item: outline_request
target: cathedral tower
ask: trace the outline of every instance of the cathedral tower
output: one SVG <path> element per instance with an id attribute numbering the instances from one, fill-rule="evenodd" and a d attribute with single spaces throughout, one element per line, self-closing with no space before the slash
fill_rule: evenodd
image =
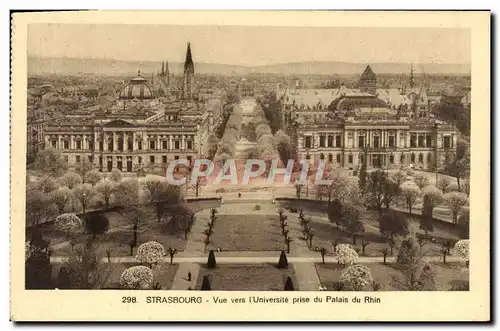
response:
<path id="1" fill-rule="evenodd" d="M 167 60 L 165 63 L 165 69 L 166 81 L 166 85 L 169 86 L 170 84 L 170 78 L 169 65 Z"/>
<path id="2" fill-rule="evenodd" d="M 192 97 L 192 87 L 194 75 L 194 62 L 193 64 L 191 49 L 190 44 L 188 41 L 186 56 L 184 66 L 184 74 L 182 92 L 182 98 L 186 100 L 190 100 Z"/>
<path id="3" fill-rule="evenodd" d="M 414 73 L 413 69 L 413 65 L 411 65 L 410 79 L 409 84 L 409 85 L 412 90 L 415 86 Z"/>

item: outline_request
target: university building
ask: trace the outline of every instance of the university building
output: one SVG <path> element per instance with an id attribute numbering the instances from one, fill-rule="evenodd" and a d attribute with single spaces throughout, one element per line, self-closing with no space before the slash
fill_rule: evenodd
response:
<path id="1" fill-rule="evenodd" d="M 61 151 L 67 160 L 70 169 L 76 169 L 86 162 L 90 162 L 94 168 L 102 172 L 111 172 L 114 168 L 126 173 L 134 173 L 142 169 L 163 174 L 169 163 L 177 158 L 191 160 L 203 156 L 203 143 L 210 132 L 213 132 L 222 111 L 221 101 L 216 99 L 207 100 L 202 103 L 198 102 L 194 84 L 195 74 L 190 45 L 188 43 L 180 97 L 167 96 L 171 84 L 167 67 L 163 63 L 162 70 L 157 77 L 162 85 L 156 85 L 153 76 L 150 82 L 139 73 L 120 89 L 112 105 L 106 108 L 96 107 L 55 120 L 46 126 L 44 132 L 45 146 L 54 148 Z M 160 88 L 165 92 L 160 97 L 157 92 Z"/>
<path id="2" fill-rule="evenodd" d="M 296 89 L 288 90 L 279 93 L 282 106 L 282 120 L 286 129 L 298 146 L 299 157 L 313 161 L 320 159 L 329 164 L 350 169 L 357 169 L 364 161 L 365 156 L 368 168 L 400 168 L 410 167 L 418 169 L 433 169 L 437 166 L 441 166 L 455 150 L 458 132 L 455 127 L 435 118 L 430 109 L 431 104 L 424 87 L 415 87 L 412 69 L 408 88 L 392 89 L 377 89 L 376 75 L 368 65 L 359 80 L 357 89 L 349 89 L 342 85 L 339 89 L 307 90 Z"/>

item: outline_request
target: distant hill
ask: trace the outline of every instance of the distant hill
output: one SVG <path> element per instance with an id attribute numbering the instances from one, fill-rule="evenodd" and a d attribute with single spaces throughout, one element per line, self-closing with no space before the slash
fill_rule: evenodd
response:
<path id="1" fill-rule="evenodd" d="M 63 74 L 91 74 L 114 75 L 129 75 L 136 74 L 139 69 L 143 76 L 149 76 L 161 69 L 161 63 L 150 61 L 125 61 L 106 59 L 49 58 L 42 58 L 28 57 L 28 74 L 48 74 L 52 73 Z M 251 67 L 221 64 L 195 63 L 195 71 L 200 74 L 243 75 L 252 73 L 265 74 L 304 75 L 330 75 L 334 74 L 343 75 L 361 75 L 367 64 L 335 62 L 299 62 L 297 63 L 287 63 L 271 65 Z M 470 75 L 470 64 L 414 64 L 415 73 L 455 75 Z M 376 74 L 400 74 L 409 72 L 410 64 L 404 63 L 369 63 Z M 183 73 L 183 63 L 169 63 L 170 70 L 175 76 Z"/>

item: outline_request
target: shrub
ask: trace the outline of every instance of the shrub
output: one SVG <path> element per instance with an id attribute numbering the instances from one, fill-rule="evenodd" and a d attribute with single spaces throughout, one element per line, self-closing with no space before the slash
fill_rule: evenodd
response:
<path id="1" fill-rule="evenodd" d="M 352 246 L 348 244 L 339 244 L 336 246 L 335 253 L 336 257 L 337 255 L 338 262 L 339 264 L 344 265 L 351 265 L 355 263 L 358 259 L 359 258 L 358 254 L 355 249 L 354 250 Z"/>
<path id="2" fill-rule="evenodd" d="M 333 290 L 338 291 L 343 291 L 345 289 L 345 285 L 344 283 L 340 281 L 337 281 L 332 284 L 332 286 Z"/>
<path id="3" fill-rule="evenodd" d="M 213 269 L 216 268 L 216 261 L 215 254 L 213 250 L 210 250 L 207 262 L 207 268 Z"/>
<path id="4" fill-rule="evenodd" d="M 421 273 L 419 282 L 421 287 L 421 290 L 426 291 L 434 291 L 436 290 L 435 277 L 436 272 L 435 270 L 430 264 L 426 263 L 423 268 Z"/>
<path id="5" fill-rule="evenodd" d="M 469 239 L 469 208 L 463 208 L 463 213 L 459 216 L 458 220 L 458 224 L 459 236 L 463 239 Z"/>
<path id="6" fill-rule="evenodd" d="M 345 283 L 352 286 L 353 289 L 357 291 L 361 291 L 364 286 L 371 284 L 373 280 L 370 270 L 366 266 L 360 265 L 351 265 L 346 268 L 342 273 L 340 280 Z"/>
<path id="7" fill-rule="evenodd" d="M 87 232 L 95 237 L 97 235 L 103 234 L 108 231 L 109 227 L 109 221 L 107 217 L 105 217 L 105 215 L 101 213 L 90 213 L 86 215 L 85 220 L 85 227 Z"/>
<path id="8" fill-rule="evenodd" d="M 135 266 L 125 270 L 122 274 L 120 278 L 120 284 L 122 288 L 129 289 L 150 289 L 153 284 L 153 273 L 150 267 L 142 266 Z"/>
<path id="9" fill-rule="evenodd" d="M 287 277 L 284 285 L 284 290 L 287 291 L 294 291 L 294 287 L 291 277 Z"/>
<path id="10" fill-rule="evenodd" d="M 285 251 L 281 251 L 280 258 L 279 256 L 278 268 L 280 269 L 284 269 L 288 268 L 288 264 L 287 257 Z"/>
<path id="11" fill-rule="evenodd" d="M 419 256 L 421 256 L 422 252 L 422 248 L 416 236 L 412 235 L 407 237 L 402 241 L 397 257 L 397 262 L 403 264 L 413 263 L 413 262 L 417 261 Z"/>
<path id="12" fill-rule="evenodd" d="M 452 285 L 452 289 L 451 287 L 450 291 L 469 291 L 470 289 L 470 287 L 469 282 L 465 282 L 461 283 Z"/>
<path id="13" fill-rule="evenodd" d="M 454 247 L 455 254 L 461 258 L 465 261 L 469 261 L 469 241 L 468 239 L 465 239 L 457 241 Z"/>
<path id="14" fill-rule="evenodd" d="M 69 289 L 71 288 L 71 284 L 70 275 L 68 268 L 66 266 L 62 266 L 59 270 L 57 282 L 57 287 L 60 289 Z"/>
<path id="15" fill-rule="evenodd" d="M 67 232 L 71 232 L 75 231 L 79 229 L 83 226 L 82 220 L 79 217 L 72 213 L 64 213 L 66 214 L 62 214 L 57 217 L 54 224 L 54 228 L 61 231 Z"/>
<path id="16" fill-rule="evenodd" d="M 211 290 L 211 287 L 210 282 L 207 275 L 206 275 L 203 277 L 201 289 L 203 291 Z"/>
<path id="17" fill-rule="evenodd" d="M 151 241 L 143 244 L 139 246 L 137 250 L 136 259 L 141 262 L 151 265 L 159 262 L 164 255 L 165 257 L 165 250 L 163 246 L 159 243 L 155 241 Z"/>
<path id="18" fill-rule="evenodd" d="M 371 284 L 373 291 L 379 291 L 381 287 L 381 284 L 376 282 L 375 280 L 372 280 Z"/>

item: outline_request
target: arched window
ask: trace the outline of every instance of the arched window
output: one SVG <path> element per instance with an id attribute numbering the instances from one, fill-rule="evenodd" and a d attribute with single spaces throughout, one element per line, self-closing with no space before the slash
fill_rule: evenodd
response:
<path id="1" fill-rule="evenodd" d="M 419 158 L 419 163 L 423 163 L 424 157 L 422 153 L 419 153 L 419 157 L 418 160 Z"/>
<path id="2" fill-rule="evenodd" d="M 405 163 L 405 154 L 401 154 L 400 157 L 400 163 L 403 164 Z"/>
<path id="3" fill-rule="evenodd" d="M 411 156 L 411 162 L 414 163 L 415 163 L 415 153 L 412 153 Z"/>
<path id="4" fill-rule="evenodd" d="M 432 163 L 432 157 L 431 153 L 428 153 L 427 156 L 427 162 L 428 164 Z"/>
<path id="5" fill-rule="evenodd" d="M 325 156 L 322 152 L 320 155 L 320 159 L 323 160 L 325 159 Z"/>
<path id="6" fill-rule="evenodd" d="M 328 157 L 328 162 L 332 163 L 333 161 L 333 155 L 330 153 Z"/>

